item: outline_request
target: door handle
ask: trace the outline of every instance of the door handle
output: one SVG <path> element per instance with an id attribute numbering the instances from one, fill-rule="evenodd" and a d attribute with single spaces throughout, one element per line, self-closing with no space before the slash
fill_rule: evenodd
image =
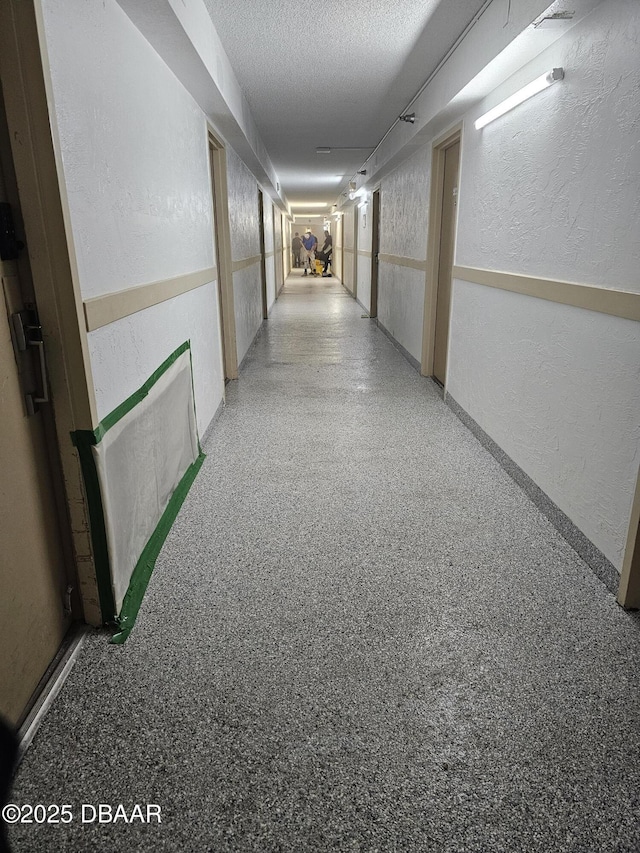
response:
<path id="1" fill-rule="evenodd" d="M 44 340 L 29 340 L 29 346 L 38 347 L 41 384 L 42 390 L 40 396 L 36 396 L 29 394 L 26 396 L 31 398 L 33 404 L 46 403 L 50 402 L 48 386 L 48 378 L 46 362 L 44 350 Z M 39 329 L 41 335 L 41 327 L 35 327 Z"/>
<path id="2" fill-rule="evenodd" d="M 36 310 L 34 306 L 10 315 L 13 333 L 12 338 L 18 362 L 20 353 L 25 353 L 31 348 L 36 348 L 38 352 L 38 359 L 41 391 L 25 391 L 25 399 L 27 412 L 30 416 L 36 413 L 38 404 L 50 402 L 48 376 L 41 325 L 39 324 Z M 27 374 L 31 379 L 27 379 L 28 386 L 35 383 L 31 369 Z"/>

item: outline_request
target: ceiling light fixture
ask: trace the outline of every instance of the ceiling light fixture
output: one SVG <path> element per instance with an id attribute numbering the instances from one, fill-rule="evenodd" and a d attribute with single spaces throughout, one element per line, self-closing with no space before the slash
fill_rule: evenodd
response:
<path id="1" fill-rule="evenodd" d="M 330 154 L 332 149 L 329 147 L 317 147 L 316 149 L 316 153 L 319 154 Z"/>
<path id="2" fill-rule="evenodd" d="M 553 68 L 552 70 L 542 75 L 534 80 L 489 111 L 478 118 L 475 122 L 475 129 L 481 129 L 489 123 L 503 115 L 524 101 L 547 88 L 559 80 L 564 79 L 564 72 L 563 68 Z"/>
<path id="3" fill-rule="evenodd" d="M 413 113 L 407 113 L 399 116 L 399 120 L 404 122 L 413 123 L 415 122 L 415 113 L 411 112 Z"/>

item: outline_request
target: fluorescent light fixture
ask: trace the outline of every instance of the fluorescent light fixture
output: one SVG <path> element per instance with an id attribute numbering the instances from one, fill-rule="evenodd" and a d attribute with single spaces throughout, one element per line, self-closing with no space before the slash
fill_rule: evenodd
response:
<path id="1" fill-rule="evenodd" d="M 330 154 L 331 152 L 331 148 L 329 147 L 317 147 L 316 149 L 316 153 L 319 154 Z"/>
<path id="2" fill-rule="evenodd" d="M 298 208 L 324 208 L 328 207 L 328 203 L 318 202 L 309 202 L 305 203 L 292 203 L 289 205 L 293 208 L 295 207 Z"/>
<path id="3" fill-rule="evenodd" d="M 563 68 L 555 68 L 537 78 L 518 91 L 489 111 L 478 118 L 475 122 L 475 128 L 480 129 L 512 109 L 524 101 L 547 88 L 555 82 L 564 78 L 564 72 Z"/>

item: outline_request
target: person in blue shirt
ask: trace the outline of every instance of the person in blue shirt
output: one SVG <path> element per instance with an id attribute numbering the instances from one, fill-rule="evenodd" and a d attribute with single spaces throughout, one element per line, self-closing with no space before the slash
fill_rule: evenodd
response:
<path id="1" fill-rule="evenodd" d="M 310 229 L 307 229 L 302 240 L 303 245 L 305 252 L 304 267 L 304 271 L 303 275 L 307 275 L 308 271 L 313 275 L 317 275 L 315 267 L 315 252 L 317 245 L 317 238 L 312 233 Z"/>

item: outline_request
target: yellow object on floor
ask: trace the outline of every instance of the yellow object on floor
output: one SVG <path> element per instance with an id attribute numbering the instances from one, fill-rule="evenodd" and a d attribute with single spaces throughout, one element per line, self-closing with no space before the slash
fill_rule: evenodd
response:
<path id="1" fill-rule="evenodd" d="M 316 269 L 317 274 L 321 274 L 323 270 L 323 262 L 319 260 L 316 260 L 315 263 Z"/>

